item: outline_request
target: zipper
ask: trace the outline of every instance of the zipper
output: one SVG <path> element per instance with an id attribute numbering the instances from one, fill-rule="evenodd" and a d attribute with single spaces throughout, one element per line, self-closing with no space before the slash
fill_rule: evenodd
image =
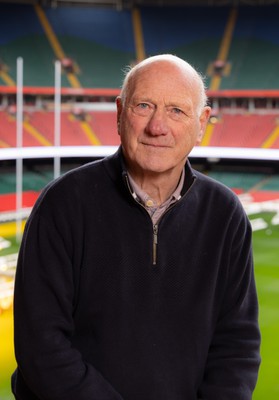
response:
<path id="1" fill-rule="evenodd" d="M 160 218 L 154 226 L 153 224 L 153 249 L 152 260 L 152 264 L 154 267 L 157 263 L 157 259 L 158 241 L 158 226 L 159 222 L 166 213 L 178 203 L 174 203 L 162 214 Z M 187 194 L 191 189 L 195 182 L 195 180 L 194 180 L 189 188 L 188 187 Z M 178 200 L 179 202 L 182 196 L 180 196 L 180 198 Z M 186 193 L 185 194 L 186 196 Z M 144 206 L 143 207 L 144 209 Z"/>
<path id="2" fill-rule="evenodd" d="M 155 265 L 157 264 L 157 254 L 158 236 L 158 225 L 156 224 L 154 225 L 153 226 L 153 249 L 152 260 L 153 260 L 152 264 Z"/>
<path id="3" fill-rule="evenodd" d="M 157 255 L 158 235 L 158 224 L 154 224 L 156 225 L 153 225 L 153 234 L 152 253 L 152 264 L 154 267 L 157 263 Z M 134 199 L 137 203 L 139 205 L 143 208 L 150 218 L 151 220 L 151 222 L 153 222 L 152 219 L 146 209 L 141 202 L 138 201 L 137 196 L 133 192 L 131 188 L 127 174 L 125 174 L 125 178 L 128 189 Z"/>
<path id="4" fill-rule="evenodd" d="M 158 224 L 160 220 L 160 219 L 177 203 L 173 204 L 162 214 L 160 218 L 154 226 L 153 224 L 153 235 L 152 254 L 152 265 L 155 266 L 157 265 L 157 260 L 158 240 Z M 152 219 L 145 208 L 138 200 L 136 194 L 132 191 L 127 174 L 125 174 L 125 178 L 128 189 L 134 199 L 146 212 L 149 216 L 151 220 L 153 223 Z M 189 192 L 195 182 L 195 180 L 194 180 L 189 188 L 187 192 Z"/>

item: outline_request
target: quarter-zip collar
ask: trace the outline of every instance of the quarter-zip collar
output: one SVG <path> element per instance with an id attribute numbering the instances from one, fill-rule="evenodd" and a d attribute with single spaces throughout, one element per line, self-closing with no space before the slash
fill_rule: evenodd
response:
<path id="1" fill-rule="evenodd" d="M 107 171 L 112 179 L 115 181 L 122 177 L 122 180 L 127 188 L 127 179 L 126 181 L 127 170 L 125 164 L 123 153 L 121 145 L 120 145 L 117 151 L 113 155 L 106 157 L 103 161 Z M 187 159 L 184 169 L 185 171 L 185 175 L 184 184 L 181 193 L 182 197 L 185 194 L 192 185 L 192 184 L 197 177 L 194 172 L 192 168 L 189 160 Z M 129 192 L 130 194 L 130 189 Z"/>
<path id="2" fill-rule="evenodd" d="M 116 182 L 122 177 L 122 183 L 124 182 L 129 194 L 131 192 L 131 188 L 127 187 L 127 170 L 125 164 L 125 162 L 121 145 L 120 145 L 117 151 L 112 155 L 104 159 L 103 160 L 105 166 L 107 171 L 112 179 Z M 194 181 L 197 177 L 194 172 L 192 168 L 189 160 L 187 160 L 184 167 L 185 173 L 184 183 L 181 192 L 181 197 L 185 194 L 192 185 Z"/>
<path id="3" fill-rule="evenodd" d="M 122 186 L 124 183 L 128 197 L 139 204 L 143 208 L 145 208 L 137 198 L 137 196 L 134 192 L 129 180 L 127 170 L 126 168 L 121 146 L 120 146 L 117 152 L 113 155 L 103 160 L 107 171 L 116 184 L 120 184 L 119 178 L 122 177 Z M 182 199 L 197 178 L 191 166 L 189 161 L 187 160 L 185 164 L 184 171 L 184 179 L 183 186 L 181 192 Z M 153 229 L 152 256 L 152 265 L 155 266 L 157 265 L 158 248 L 158 223 L 152 223 Z M 173 203 L 164 213 L 163 215 L 171 208 L 175 206 Z M 151 223 L 152 221 L 151 217 L 150 219 Z"/>
<path id="4" fill-rule="evenodd" d="M 184 182 L 185 171 L 183 170 L 178 184 L 175 190 L 169 198 L 165 202 L 158 206 L 155 201 L 144 191 L 138 185 L 133 179 L 128 172 L 129 184 L 132 189 L 132 193 L 133 197 L 139 201 L 146 209 L 151 217 L 154 225 L 156 224 L 160 217 L 165 211 L 169 206 L 173 204 L 181 198 L 181 192 Z"/>

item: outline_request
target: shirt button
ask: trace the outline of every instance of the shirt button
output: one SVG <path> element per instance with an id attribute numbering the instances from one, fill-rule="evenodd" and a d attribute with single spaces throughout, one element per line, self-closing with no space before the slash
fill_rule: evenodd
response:
<path id="1" fill-rule="evenodd" d="M 148 199 L 146 202 L 146 206 L 149 207 L 153 207 L 154 205 L 154 203 L 152 199 Z"/>

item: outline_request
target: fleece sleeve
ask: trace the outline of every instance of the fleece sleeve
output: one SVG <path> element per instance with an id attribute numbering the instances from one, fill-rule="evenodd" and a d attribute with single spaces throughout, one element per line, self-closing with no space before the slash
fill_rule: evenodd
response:
<path id="1" fill-rule="evenodd" d="M 253 391 L 256 385 L 260 360 L 259 350 L 260 346 L 260 335 L 258 323 L 258 306 L 254 275 L 251 241 L 251 228 L 248 218 L 244 215 L 233 229 L 233 233 L 228 232 L 227 245 L 223 259 L 225 264 L 226 278 L 224 282 L 223 299 L 220 309 L 210 346 L 203 381 L 200 387 L 198 398 L 202 400 L 251 400 Z"/>
<path id="2" fill-rule="evenodd" d="M 37 210 L 33 213 L 26 227 L 21 247 L 16 275 L 14 305 L 15 352 L 18 365 L 18 374 L 21 382 L 24 382 L 36 399 L 53 400 L 121 400 L 122 398 L 106 379 L 91 365 L 86 362 L 78 350 L 72 345 L 71 338 L 75 328 L 72 315 L 75 290 L 73 264 L 77 255 L 73 247 L 69 249 L 72 238 L 71 228 L 67 230 L 67 221 L 63 216 L 63 209 L 53 213 L 58 216 L 53 220 L 51 215 L 41 215 Z"/>

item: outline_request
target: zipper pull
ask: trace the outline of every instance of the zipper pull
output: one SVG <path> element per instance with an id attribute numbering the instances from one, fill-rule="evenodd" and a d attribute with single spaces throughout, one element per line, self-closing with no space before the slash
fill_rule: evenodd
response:
<path id="1" fill-rule="evenodd" d="M 153 227 L 153 265 L 156 265 L 157 261 L 157 252 L 158 236 L 158 227 L 159 226 L 155 225 Z"/>

